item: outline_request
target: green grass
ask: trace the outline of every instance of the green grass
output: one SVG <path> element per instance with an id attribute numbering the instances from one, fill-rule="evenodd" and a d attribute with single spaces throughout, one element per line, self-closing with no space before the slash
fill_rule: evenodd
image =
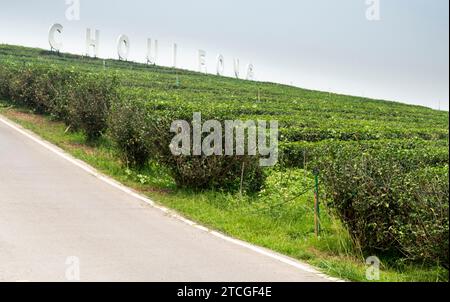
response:
<path id="1" fill-rule="evenodd" d="M 329 275 L 353 281 L 366 281 L 364 258 L 358 250 L 339 220 L 335 218 L 330 210 L 322 207 L 322 233 L 318 239 L 314 234 L 312 205 L 314 196 L 310 191 L 296 199 L 297 194 L 312 187 L 313 181 L 309 172 L 299 169 L 284 170 L 276 168 L 268 171 L 268 177 L 263 192 L 253 196 L 241 196 L 237 193 L 211 191 L 197 192 L 176 188 L 171 178 L 162 167 L 152 164 L 143 171 L 134 171 L 125 168 L 118 158 L 117 153 L 107 136 L 94 145 L 87 145 L 83 134 L 69 131 L 63 123 L 53 120 L 50 116 L 39 115 L 23 108 L 15 106 L 3 100 L 0 104 L 0 113 L 65 150 L 74 156 L 88 163 L 102 172 L 146 195 L 161 204 L 173 209 L 186 217 L 236 238 L 250 242 L 307 262 L 317 267 Z M 382 259 L 381 281 L 448 281 L 448 271 L 439 267 L 423 267 L 416 265 L 404 265 L 388 259 Z M 280 206 L 285 200 L 292 200 Z"/>

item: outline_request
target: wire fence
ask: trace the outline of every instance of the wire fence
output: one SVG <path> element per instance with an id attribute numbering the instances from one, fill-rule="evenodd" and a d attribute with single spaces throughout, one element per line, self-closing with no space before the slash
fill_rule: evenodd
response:
<path id="1" fill-rule="evenodd" d="M 267 212 L 269 212 L 277 208 L 279 208 L 290 203 L 307 194 L 307 193 L 311 193 L 315 190 L 315 186 L 312 187 L 308 188 L 292 197 L 288 198 L 288 199 L 273 205 L 264 208 L 256 209 L 252 211 L 249 212 L 252 214 L 257 214 Z M 300 206 L 307 210 L 314 212 L 314 209 L 303 205 L 298 205 Z"/>

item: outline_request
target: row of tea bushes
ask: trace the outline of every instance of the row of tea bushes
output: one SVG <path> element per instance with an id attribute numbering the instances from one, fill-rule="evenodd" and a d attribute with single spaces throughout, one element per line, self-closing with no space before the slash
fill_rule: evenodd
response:
<path id="1" fill-rule="evenodd" d="M 41 65 L 27 64 L 22 65 L 1 63 L 0 68 L 0 96 L 11 100 L 21 105 L 27 106 L 40 113 L 46 113 L 66 122 L 69 127 L 83 130 L 89 140 L 94 140 L 101 136 L 106 130 L 111 104 L 117 100 L 117 81 L 115 75 L 100 73 L 88 73 L 77 71 L 72 68 L 65 68 L 53 66 L 46 67 Z"/>
<path id="2" fill-rule="evenodd" d="M 143 167 L 150 159 L 155 160 L 168 169 L 178 186 L 194 189 L 208 189 L 213 188 L 230 191 L 241 189 L 251 192 L 258 191 L 264 182 L 264 174 L 260 166 L 258 157 L 248 156 L 174 156 L 169 147 L 175 134 L 170 131 L 172 122 L 176 120 L 184 120 L 188 122 L 192 131 L 192 119 L 195 109 L 186 107 L 171 108 L 171 110 L 159 110 L 155 108 L 154 104 L 135 101 L 121 101 L 114 104 L 111 116 L 110 135 L 117 146 L 124 161 L 138 169 Z M 224 119 L 219 117 L 217 112 L 211 113 L 203 112 L 203 119 Z"/>
<path id="3" fill-rule="evenodd" d="M 411 259 L 429 263 L 439 263 L 448 268 L 449 262 L 449 193 L 448 170 L 448 147 L 422 146 L 417 142 L 396 142 L 390 144 L 386 142 L 375 144 L 345 144 L 337 145 L 329 144 L 318 163 L 322 173 L 323 187 L 330 207 L 335 208 L 353 236 L 367 254 L 381 252 L 397 255 L 401 258 Z M 398 146 L 402 144 L 418 145 L 415 149 L 402 149 Z"/>
<path id="4" fill-rule="evenodd" d="M 94 141 L 107 132 L 117 147 L 125 164 L 139 169 L 147 164 L 149 160 L 156 160 L 170 171 L 178 186 L 196 189 L 218 188 L 232 191 L 242 189 L 251 192 L 259 190 L 264 180 L 264 176 L 257 157 L 249 156 L 212 156 L 184 157 L 174 156 L 168 148 L 175 133 L 170 132 L 172 122 L 181 118 L 190 121 L 195 108 L 168 106 L 160 106 L 145 102 L 121 100 L 117 80 L 114 74 L 103 72 L 93 73 L 60 66 L 44 66 L 36 64 L 1 64 L 0 69 L 0 96 L 41 113 L 51 114 L 56 118 L 63 121 L 72 128 L 84 131 L 89 141 Z M 225 117 L 219 112 L 212 111 L 208 113 L 204 112 L 206 119 L 220 119 Z"/>

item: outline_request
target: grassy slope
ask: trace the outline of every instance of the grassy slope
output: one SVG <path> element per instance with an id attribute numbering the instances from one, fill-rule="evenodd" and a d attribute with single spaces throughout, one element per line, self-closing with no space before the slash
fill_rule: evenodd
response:
<path id="1" fill-rule="evenodd" d="M 141 172 L 125 170 L 117 158 L 114 148 L 106 136 L 98 146 L 86 146 L 84 136 L 79 133 L 65 133 L 66 126 L 47 117 L 39 116 L 20 108 L 8 108 L 10 104 L 4 103 L 1 113 L 19 123 L 122 182 L 145 193 L 157 201 L 168 206 L 197 221 L 241 239 L 264 246 L 315 265 L 331 275 L 352 280 L 365 280 L 365 268 L 363 258 L 354 248 L 345 230 L 329 211 L 325 211 L 322 221 L 324 231 L 318 240 L 313 236 L 312 193 L 306 194 L 279 208 L 277 204 L 294 196 L 312 183 L 309 173 L 302 170 L 291 170 L 287 172 L 271 171 L 265 190 L 258 196 L 249 196 L 220 192 L 209 192 L 197 193 L 176 189 L 171 179 L 163 169 L 154 165 Z M 231 112 L 236 116 L 278 119 L 285 129 L 310 129 L 312 133 L 330 129 L 341 133 L 357 133 L 371 131 L 388 138 L 393 133 L 406 137 L 439 133 L 448 134 L 448 113 L 436 111 L 422 107 L 317 92 L 275 84 L 250 82 L 213 76 L 202 75 L 192 72 L 113 61 L 106 61 L 106 70 L 119 74 L 122 81 L 122 93 L 127 97 L 146 100 L 164 105 L 174 101 Z M 17 47 L 0 46 L 0 62 L 5 59 L 26 62 L 32 61 L 47 64 L 75 65 L 88 71 L 103 69 L 103 61 L 64 55 L 59 57 L 40 50 Z M 389 264 L 383 266 L 382 281 L 409 281 L 413 280 L 434 281 L 448 279 L 447 272 L 439 268 L 425 268 Z M 175 86 L 177 75 L 181 85 Z M 295 141 L 294 135 L 286 140 Z M 286 137 L 291 134 L 287 130 Z"/>

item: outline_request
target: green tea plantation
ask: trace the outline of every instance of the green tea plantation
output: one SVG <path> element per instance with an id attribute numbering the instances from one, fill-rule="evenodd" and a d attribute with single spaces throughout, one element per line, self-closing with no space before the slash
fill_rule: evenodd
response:
<path id="1" fill-rule="evenodd" d="M 449 258 L 449 119 L 448 112 L 394 102 L 308 90 L 284 85 L 241 80 L 158 66 L 53 53 L 43 50 L 4 45 L 0 45 L 0 99 L 17 108 L 23 108 L 65 124 L 67 135 L 82 133 L 86 146 L 109 148 L 120 163 L 119 172 L 139 183 L 154 190 L 169 190 L 173 196 L 175 209 L 199 221 L 241 238 L 311 262 L 340 277 L 359 280 L 352 273 L 336 272 L 339 261 L 320 262 L 313 259 L 334 259 L 338 257 L 363 259 L 374 254 L 382 259 L 386 269 L 402 271 L 403 267 L 438 268 L 448 274 Z M 265 168 L 258 165 L 256 156 L 174 157 L 169 151 L 171 122 L 180 119 L 191 121 L 193 112 L 201 112 L 204 119 L 275 120 L 279 121 L 279 161 L 275 167 Z M 313 169 L 319 170 L 322 233 L 316 239 L 312 220 Z M 205 201 L 212 210 L 209 216 L 193 209 Z M 268 236 L 272 231 L 279 235 Z"/>

